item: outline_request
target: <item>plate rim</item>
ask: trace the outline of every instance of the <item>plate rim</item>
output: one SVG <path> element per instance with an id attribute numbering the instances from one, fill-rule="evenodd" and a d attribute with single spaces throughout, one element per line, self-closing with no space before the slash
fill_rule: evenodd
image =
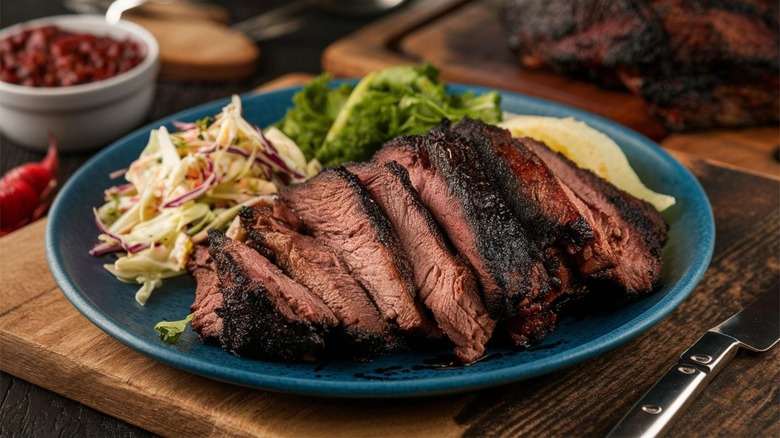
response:
<path id="1" fill-rule="evenodd" d="M 209 378 L 259 389 L 313 396 L 356 398 L 386 398 L 428 396 L 477 390 L 532 378 L 576 365 L 620 346 L 643 333 L 663 319 L 685 300 L 702 278 L 711 261 L 715 240 L 715 228 L 713 211 L 707 195 L 694 175 L 659 145 L 638 132 L 593 113 L 536 97 L 496 89 L 457 83 L 447 83 L 447 87 L 480 94 L 489 91 L 498 91 L 504 98 L 509 97 L 569 114 L 601 130 L 605 126 L 648 147 L 692 183 L 691 187 L 697 199 L 704 202 L 706 217 L 701 218 L 706 226 L 703 240 L 697 248 L 705 249 L 700 261 L 677 282 L 674 289 L 645 311 L 611 332 L 553 356 L 532 362 L 466 375 L 452 375 L 433 378 L 383 381 L 336 381 L 264 374 L 208 363 L 197 357 L 147 340 L 126 329 L 109 315 L 87 299 L 85 294 L 71 281 L 61 262 L 55 220 L 47 220 L 45 245 L 47 261 L 57 284 L 74 307 L 95 325 L 115 339 L 146 356 L 181 370 Z M 188 115 L 220 108 L 229 102 L 230 98 L 226 97 L 192 107 L 154 121 L 124 136 L 96 154 L 77 170 L 61 189 L 49 213 L 49 219 L 56 218 L 64 207 L 64 195 L 79 177 L 105 156 L 127 146 L 128 142 L 136 137 L 171 121 L 186 119 Z M 303 86 L 299 85 L 269 91 L 249 92 L 240 95 L 243 103 L 246 99 L 262 99 L 295 92 Z M 356 79 L 330 81 L 335 85 Z M 549 360 L 558 358 L 551 365 Z"/>

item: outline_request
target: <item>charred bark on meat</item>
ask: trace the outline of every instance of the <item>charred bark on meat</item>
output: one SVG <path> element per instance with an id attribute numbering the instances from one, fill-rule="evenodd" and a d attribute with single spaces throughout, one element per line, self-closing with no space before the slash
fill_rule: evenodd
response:
<path id="1" fill-rule="evenodd" d="M 240 213 L 241 222 L 247 233 L 247 245 L 261 253 L 283 270 L 285 274 L 306 287 L 326 304 L 340 322 L 341 341 L 344 345 L 345 356 L 357 359 L 366 359 L 389 352 L 401 349 L 402 344 L 359 283 L 350 275 L 346 266 L 335 253 L 315 238 L 298 233 L 268 207 L 246 207 Z"/>
<path id="2" fill-rule="evenodd" d="M 471 363 L 482 356 L 496 323 L 489 315 L 480 297 L 476 280 L 466 261 L 458 257 L 450 247 L 430 213 L 421 202 L 409 179 L 408 171 L 396 162 L 382 164 L 368 163 L 347 165 L 348 170 L 358 177 L 381 209 L 385 212 L 399 237 L 401 246 L 411 263 L 415 284 L 418 290 L 420 300 L 431 312 L 439 327 L 456 346 L 456 355 L 465 363 Z"/>
<path id="3" fill-rule="evenodd" d="M 264 257 L 241 242 L 235 241 L 214 230 L 209 230 L 209 251 L 216 264 L 217 272 L 224 296 L 223 304 L 215 310 L 224 323 L 220 337 L 222 348 L 238 356 L 276 360 L 301 361 L 313 361 L 322 356 L 325 350 L 327 333 L 339 323 L 322 301 L 311 294 L 306 288 L 287 277 Z"/>
<path id="4" fill-rule="evenodd" d="M 596 80 L 605 85 L 622 85 L 647 100 L 652 110 L 670 128 L 676 130 L 722 127 L 740 127 L 776 123 L 780 117 L 780 28 L 778 24 L 778 2 L 757 0 L 506 0 L 503 14 L 510 44 L 518 53 L 522 64 L 529 68 L 547 67 Z"/>
<path id="5" fill-rule="evenodd" d="M 493 169 L 488 169 L 480 158 L 476 148 L 469 139 L 453 131 L 446 121 L 424 135 L 399 137 L 389 142 L 375 155 L 374 160 L 380 163 L 395 161 L 407 168 L 412 185 L 418 193 L 422 202 L 448 235 L 454 246 L 471 264 L 480 282 L 484 301 L 492 317 L 496 319 L 504 319 L 515 315 L 518 302 L 546 294 L 548 279 L 539 253 L 535 251 L 527 233 L 491 178 Z"/>

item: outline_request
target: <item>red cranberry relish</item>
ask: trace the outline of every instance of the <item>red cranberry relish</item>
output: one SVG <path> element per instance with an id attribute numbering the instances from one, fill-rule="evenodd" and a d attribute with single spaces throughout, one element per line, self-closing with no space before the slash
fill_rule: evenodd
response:
<path id="1" fill-rule="evenodd" d="M 37 87 L 50 87 L 67 86 L 98 81 L 115 76 L 132 68 L 140 63 L 144 57 L 138 44 L 127 39 L 119 41 L 106 36 L 98 36 L 87 33 L 75 33 L 63 30 L 55 26 L 44 26 L 31 29 L 26 29 L 17 34 L 0 40 L 0 80 L 11 83 Z"/>

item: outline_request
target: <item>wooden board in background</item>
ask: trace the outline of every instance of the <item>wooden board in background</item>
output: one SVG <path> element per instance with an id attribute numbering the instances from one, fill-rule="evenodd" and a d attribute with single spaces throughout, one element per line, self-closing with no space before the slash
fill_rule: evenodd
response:
<path id="1" fill-rule="evenodd" d="M 623 124 L 659 142 L 666 147 L 775 176 L 780 175 L 780 163 L 774 156 L 778 146 L 778 127 L 740 130 L 722 130 L 670 135 L 649 112 L 647 104 L 640 98 L 622 90 L 606 90 L 588 82 L 549 72 L 527 70 L 522 68 L 507 44 L 499 8 L 501 0 L 470 1 L 466 0 L 417 1 L 405 9 L 386 17 L 331 45 L 323 55 L 322 62 L 324 70 L 341 77 L 361 76 L 373 70 L 390 66 L 428 61 L 439 67 L 445 80 L 488 86 L 540 97 L 586 110 Z"/>
<path id="2" fill-rule="evenodd" d="M 776 127 L 764 127 L 739 130 L 716 130 L 688 133 L 675 133 L 663 139 L 660 144 L 665 148 L 705 157 L 741 168 L 780 178 L 780 129 Z"/>

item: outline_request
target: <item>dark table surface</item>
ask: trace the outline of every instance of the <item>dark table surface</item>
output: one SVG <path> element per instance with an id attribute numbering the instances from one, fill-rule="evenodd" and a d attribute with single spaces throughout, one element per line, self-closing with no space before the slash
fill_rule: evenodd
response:
<path id="1" fill-rule="evenodd" d="M 260 44 L 261 52 L 258 68 L 254 75 L 244 80 L 213 83 L 158 80 L 154 105 L 146 120 L 150 122 L 199 104 L 223 98 L 232 94 L 245 92 L 284 74 L 292 72 L 321 73 L 320 60 L 322 52 L 329 44 L 367 24 L 379 17 L 362 17 L 342 16 L 312 9 L 306 12 L 306 25 L 297 32 Z M 47 436 L 116 436 L 127 437 L 150 436 L 151 434 L 133 426 L 6 373 L 0 373 L 0 437 Z M 60 0 L 0 0 L 0 29 L 31 19 L 68 13 Z M 41 159 L 43 154 L 27 150 L 0 135 L 0 174 L 4 174 L 10 169 L 23 163 Z M 233 21 L 239 21 L 286 3 L 280 0 L 249 1 L 221 0 L 217 3 L 227 7 Z M 95 153 L 61 156 L 61 176 L 63 182 Z M 4 358 L 0 350 L 0 360 L 14 360 L 10 356 Z"/>

